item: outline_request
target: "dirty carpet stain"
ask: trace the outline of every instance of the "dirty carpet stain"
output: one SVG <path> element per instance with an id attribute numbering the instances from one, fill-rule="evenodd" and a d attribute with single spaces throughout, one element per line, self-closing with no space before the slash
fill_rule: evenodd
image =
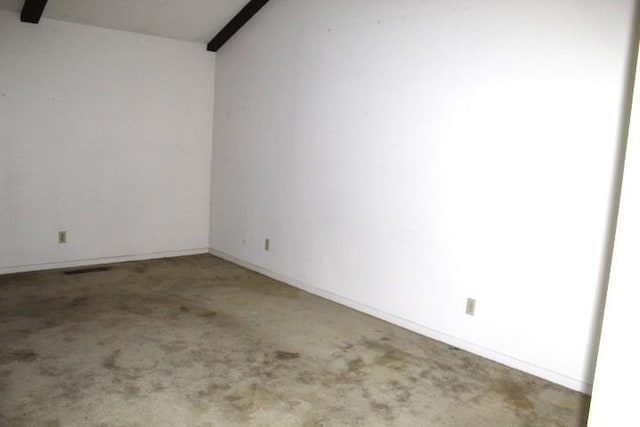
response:
<path id="1" fill-rule="evenodd" d="M 490 387 L 490 391 L 499 395 L 500 395 L 504 402 L 511 406 L 515 409 L 525 411 L 532 411 L 534 408 L 534 404 L 530 399 L 528 390 L 526 386 L 514 382 L 508 379 L 492 381 Z"/>
<path id="2" fill-rule="evenodd" d="M 116 370 L 119 368 L 116 364 L 116 360 L 120 354 L 122 350 L 118 349 L 114 351 L 109 355 L 110 356 L 105 357 L 102 363 L 102 366 L 107 369 L 112 370 Z"/>
<path id="3" fill-rule="evenodd" d="M 63 275 L 56 271 L 0 276 L 0 425 L 20 426 L 41 425 L 138 425 L 171 426 L 184 424 L 185 418 L 194 426 L 219 425 L 232 426 L 295 425 L 307 426 L 436 425 L 440 427 L 561 425 L 572 427 L 585 424 L 588 397 L 517 372 L 303 292 L 209 255 L 201 255 L 150 261 L 114 264 L 103 274 Z"/>
<path id="4" fill-rule="evenodd" d="M 300 356 L 300 354 L 291 352 L 277 350 L 275 353 L 276 358 L 279 360 L 285 361 L 289 360 L 298 359 Z"/>
<path id="5" fill-rule="evenodd" d="M 8 359 L 20 362 L 32 362 L 38 357 L 38 353 L 31 349 L 20 349 L 9 352 Z"/>
<path id="6" fill-rule="evenodd" d="M 198 313 L 198 316 L 202 318 L 213 318 L 217 316 L 219 314 L 215 311 L 209 310 L 202 310 L 202 311 Z"/>

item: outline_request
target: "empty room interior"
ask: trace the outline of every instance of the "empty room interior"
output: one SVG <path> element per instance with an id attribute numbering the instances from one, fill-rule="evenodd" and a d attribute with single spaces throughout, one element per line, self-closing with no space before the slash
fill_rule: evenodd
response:
<path id="1" fill-rule="evenodd" d="M 614 426 L 634 425 L 640 351 L 634 339 L 640 270 L 640 103 L 635 103 L 639 4 L 634 0 L 25 0 L 0 0 L 0 426 Z"/>

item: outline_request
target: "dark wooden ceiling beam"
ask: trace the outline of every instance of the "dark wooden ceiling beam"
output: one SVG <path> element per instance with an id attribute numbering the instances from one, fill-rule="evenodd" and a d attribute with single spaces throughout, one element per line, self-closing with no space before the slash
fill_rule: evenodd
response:
<path id="1" fill-rule="evenodd" d="M 37 24 L 39 22 L 45 7 L 47 3 L 47 0 L 25 0 L 21 13 L 21 21 L 24 22 Z"/>
<path id="2" fill-rule="evenodd" d="M 210 51 L 215 52 L 219 49 L 257 13 L 269 0 L 250 0 L 248 4 L 215 36 L 207 45 L 207 50 Z"/>

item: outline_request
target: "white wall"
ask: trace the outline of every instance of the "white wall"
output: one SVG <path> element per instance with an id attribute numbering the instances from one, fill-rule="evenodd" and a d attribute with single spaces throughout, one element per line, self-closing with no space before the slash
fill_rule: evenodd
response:
<path id="1" fill-rule="evenodd" d="M 630 421 L 637 418 L 637 388 L 640 383 L 640 371 L 636 368 L 640 357 L 640 345 L 637 339 L 638 310 L 637 305 L 640 298 L 640 265 L 637 258 L 640 252 L 640 83 L 636 76 L 636 82 L 624 174 L 619 218 L 604 318 L 589 419 L 589 427 L 606 427 L 616 425 L 629 425 Z"/>
<path id="2" fill-rule="evenodd" d="M 90 262 L 125 256 L 129 259 L 205 251 L 208 246 L 211 142 L 213 124 L 214 56 L 201 45 L 44 19 L 37 25 L 20 23 L 18 15 L 0 11 L 0 273 Z M 67 230 L 68 244 L 57 244 L 58 230 Z"/>
<path id="3" fill-rule="evenodd" d="M 359 0 L 347 1 L 282 0 L 270 3 L 218 53 L 212 178 L 211 249 L 293 283 L 415 330 L 576 389 L 587 391 L 592 380 L 592 359 L 606 259 L 607 231 L 631 30 L 633 0 L 551 0 L 430 0 Z M 478 299 L 476 317 L 464 315 L 466 296 Z M 265 237 L 271 238 L 271 251 L 263 250 Z"/>

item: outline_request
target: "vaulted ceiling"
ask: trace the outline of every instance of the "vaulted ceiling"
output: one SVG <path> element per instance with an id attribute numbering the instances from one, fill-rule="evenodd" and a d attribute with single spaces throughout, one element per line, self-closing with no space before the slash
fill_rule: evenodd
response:
<path id="1" fill-rule="evenodd" d="M 209 42 L 247 4 L 248 0 L 48 0 L 42 16 L 48 18 L 114 29 L 203 43 Z M 0 9 L 20 13 L 25 0 L 0 0 Z"/>

